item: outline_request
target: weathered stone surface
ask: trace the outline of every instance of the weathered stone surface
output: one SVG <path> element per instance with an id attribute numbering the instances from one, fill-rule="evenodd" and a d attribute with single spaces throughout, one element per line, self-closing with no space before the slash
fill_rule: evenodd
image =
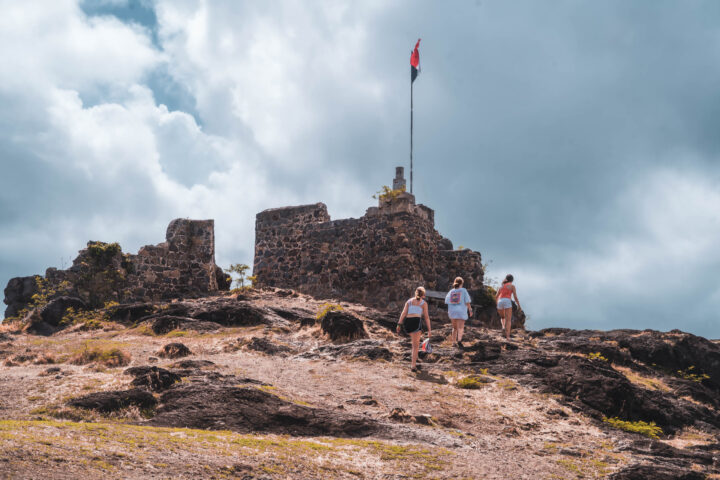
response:
<path id="1" fill-rule="evenodd" d="M 4 303 L 8 306 L 5 311 L 5 318 L 15 316 L 32 301 L 32 296 L 39 292 L 36 280 L 36 276 L 27 276 L 25 277 L 15 277 L 10 280 L 4 290 Z"/>
<path id="2" fill-rule="evenodd" d="M 159 426 L 230 430 L 243 433 L 260 432 L 306 436 L 324 435 L 340 437 L 363 437 L 379 431 L 379 425 L 373 420 L 367 418 L 340 414 L 333 411 L 291 403 L 271 394 L 253 387 L 239 387 L 228 385 L 200 384 L 177 385 L 162 395 L 157 413 L 148 423 Z"/>
<path id="3" fill-rule="evenodd" d="M 201 220 L 175 219 L 169 224 L 166 234 L 166 241 L 158 245 L 142 247 L 136 255 L 124 254 L 117 243 L 89 242 L 67 270 L 48 268 L 44 280 L 49 291 L 53 291 L 55 296 L 70 296 L 79 298 L 91 307 L 98 308 L 111 301 L 124 303 L 140 301 L 144 302 L 187 297 L 197 297 L 219 290 L 218 277 L 223 287 L 227 287 L 227 276 L 215 265 L 214 246 L 214 220 Z M 30 303 L 32 295 L 37 292 L 35 277 L 19 277 L 10 280 L 5 290 L 5 301 L 9 306 L 5 316 L 12 316 Z M 132 316 L 141 314 L 130 309 L 117 309 L 118 321 L 127 321 L 128 315 Z"/>
<path id="4" fill-rule="evenodd" d="M 390 361 L 393 357 L 392 353 L 380 340 L 364 339 L 340 345 L 325 345 L 303 354 L 301 356 L 307 358 L 313 358 L 326 356 L 333 357 L 364 358 L 372 360 L 383 360 Z"/>
<path id="5" fill-rule="evenodd" d="M 212 322 L 225 326 L 252 326 L 266 323 L 265 314 L 263 310 L 248 303 L 242 302 L 224 303 L 215 302 L 199 308 L 191 313 L 191 316 L 196 319 Z"/>
<path id="6" fill-rule="evenodd" d="M 633 465 L 613 474 L 608 477 L 609 480 L 700 480 L 704 480 L 708 477 L 703 473 L 693 471 L 688 468 L 684 468 L 668 466 L 648 465 Z"/>
<path id="7" fill-rule="evenodd" d="M 73 399 L 67 402 L 68 406 L 95 410 L 100 412 L 107 413 L 115 411 L 132 406 L 136 406 L 140 408 L 150 408 L 155 406 L 157 402 L 154 396 L 146 390 L 136 389 L 122 391 L 118 391 L 98 392 Z"/>
<path id="8" fill-rule="evenodd" d="M 289 353 L 293 351 L 293 349 L 285 345 L 278 344 L 272 342 L 266 338 L 258 337 L 253 337 L 250 342 L 247 346 L 248 349 L 265 353 L 269 355 L 283 355 Z"/>
<path id="9" fill-rule="evenodd" d="M 173 330 L 192 330 L 201 332 L 214 331 L 221 327 L 218 323 L 201 321 L 193 318 L 173 316 L 169 315 L 163 315 L 154 318 L 151 324 L 151 328 L 155 334 L 166 334 Z"/>
<path id="10" fill-rule="evenodd" d="M 383 309 L 397 310 L 420 284 L 431 290 L 446 290 L 457 275 L 464 276 L 467 288 L 482 286 L 483 274 L 480 254 L 471 250 L 446 250 L 453 245 L 434 229 L 434 212 L 423 205 L 416 205 L 414 195 L 403 193 L 392 199 L 379 199 L 379 207 L 369 209 L 365 216 L 358 219 L 331 220 L 323 203 L 266 210 L 257 214 L 254 271 L 260 285 L 290 288 L 322 298 L 340 298 Z"/>
<path id="11" fill-rule="evenodd" d="M 158 356 L 164 358 L 178 358 L 186 356 L 193 354 L 188 347 L 181 343 L 176 342 L 174 343 L 167 344 L 160 349 L 157 353 Z"/>
<path id="12" fill-rule="evenodd" d="M 363 338 L 367 337 L 367 333 L 364 328 L 363 322 L 352 314 L 341 311 L 330 311 L 322 318 L 321 325 L 322 331 L 328 335 L 334 341 L 342 340 L 347 341 L 351 341 L 359 338 Z"/>
<path id="13" fill-rule="evenodd" d="M 156 307 L 151 303 L 133 303 L 131 304 L 123 304 L 114 306 L 107 309 L 107 314 L 110 320 L 120 323 L 127 324 L 133 324 L 142 318 L 152 314 Z"/>
<path id="14" fill-rule="evenodd" d="M 39 312 L 41 317 L 44 322 L 54 327 L 58 327 L 63 317 L 69 308 L 72 308 L 76 311 L 85 310 L 88 308 L 85 302 L 79 298 L 66 296 L 60 296 L 49 301 Z"/>
<path id="15" fill-rule="evenodd" d="M 139 366 L 126 369 L 124 373 L 135 377 L 131 384 L 137 387 L 145 387 L 152 391 L 159 391 L 167 389 L 175 383 L 181 380 L 180 376 L 165 369 L 154 366 Z"/>

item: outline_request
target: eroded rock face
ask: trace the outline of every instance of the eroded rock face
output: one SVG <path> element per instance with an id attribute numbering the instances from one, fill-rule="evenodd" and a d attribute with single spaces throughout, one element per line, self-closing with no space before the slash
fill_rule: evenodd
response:
<path id="1" fill-rule="evenodd" d="M 367 337 L 367 333 L 364 328 L 363 322 L 352 314 L 341 311 L 330 311 L 322 318 L 321 325 L 322 331 L 328 335 L 334 341 L 342 340 L 351 341 L 360 338 Z"/>
<path id="2" fill-rule="evenodd" d="M 162 395 L 157 413 L 148 423 L 156 426 L 179 427 L 206 429 L 227 429 L 241 433 L 260 432 L 306 436 L 325 435 L 340 437 L 363 437 L 379 431 L 379 425 L 373 420 L 361 417 L 341 414 L 328 410 L 308 407 L 291 403 L 257 388 L 202 384 L 191 384 L 173 387 Z"/>
<path id="3" fill-rule="evenodd" d="M 161 348 L 157 353 L 158 356 L 164 358 L 178 358 L 187 356 L 192 354 L 189 348 L 183 344 L 178 342 L 174 342 L 166 345 Z"/>
<path id="4" fill-rule="evenodd" d="M 700 480 L 704 480 L 708 477 L 704 473 L 692 471 L 685 468 L 670 466 L 644 465 L 634 465 L 609 476 L 609 480 Z"/>
<path id="5" fill-rule="evenodd" d="M 63 317 L 69 308 L 72 308 L 76 311 L 86 310 L 88 307 L 86 303 L 79 298 L 66 296 L 60 296 L 49 301 L 44 307 L 40 309 L 40 315 L 43 321 L 54 327 L 58 327 L 60 324 Z"/>
<path id="6" fill-rule="evenodd" d="M 67 270 L 48 268 L 43 279 L 48 291 L 55 292 L 51 298 L 65 295 L 78 298 L 91 307 L 98 308 L 111 301 L 119 302 L 152 301 L 185 297 L 189 298 L 201 296 L 219 290 L 218 277 L 221 273 L 220 285 L 227 288 L 227 276 L 215 265 L 214 250 L 214 220 L 200 220 L 175 219 L 168 225 L 165 243 L 142 247 L 137 255 L 124 254 L 117 243 L 89 242 Z M 36 277 L 18 277 L 10 280 L 5 290 L 5 303 L 9 305 L 6 316 L 12 316 L 30 304 L 32 295 L 38 292 Z"/>
<path id="7" fill-rule="evenodd" d="M 154 396 L 146 390 L 138 389 L 130 389 L 132 390 L 120 391 L 98 392 L 73 399 L 67 402 L 69 406 L 94 410 L 104 413 L 108 413 L 132 406 L 136 406 L 140 408 L 151 408 L 155 406 L 157 402 Z"/>
<path id="8" fill-rule="evenodd" d="M 154 366 L 139 366 L 129 368 L 124 371 L 125 374 L 135 377 L 131 384 L 137 387 L 145 387 L 152 391 L 159 391 L 167 389 L 175 383 L 181 380 L 180 376 L 165 369 Z"/>
<path id="9" fill-rule="evenodd" d="M 39 292 L 36 280 L 36 276 L 28 276 L 24 277 L 11 278 L 4 290 L 4 303 L 8 306 L 5 311 L 5 318 L 16 316 L 24 308 L 32 302 L 32 296 Z"/>

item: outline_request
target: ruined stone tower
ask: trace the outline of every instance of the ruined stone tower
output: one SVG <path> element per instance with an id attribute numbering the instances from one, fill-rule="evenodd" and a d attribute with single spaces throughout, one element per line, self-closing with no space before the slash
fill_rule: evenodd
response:
<path id="1" fill-rule="evenodd" d="M 452 242 L 438 233 L 434 227 L 434 210 L 416 203 L 414 195 L 404 191 L 405 180 L 402 167 L 397 167 L 392 191 L 379 197 L 377 207 L 370 207 L 364 216 L 358 219 L 331 220 L 324 203 L 271 209 L 257 213 L 254 270 L 259 285 L 290 288 L 319 297 L 344 299 L 380 308 L 396 309 L 420 284 L 430 290 L 446 290 L 456 275 L 463 276 L 467 289 L 478 289 L 482 287 L 483 275 L 480 252 L 468 250 L 453 250 Z"/>

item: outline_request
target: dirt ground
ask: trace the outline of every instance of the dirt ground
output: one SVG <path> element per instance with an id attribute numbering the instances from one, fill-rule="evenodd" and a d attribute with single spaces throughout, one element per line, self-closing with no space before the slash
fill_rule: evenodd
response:
<path id="1" fill-rule="evenodd" d="M 458 388 L 457 381 L 473 373 L 454 366 L 452 361 L 424 364 L 421 373 L 412 373 L 402 355 L 409 350 L 409 342 L 380 327 L 370 327 L 370 339 L 380 339 L 399 359 L 391 361 L 329 355 L 315 349 L 330 343 L 317 326 L 287 328 L 267 325 L 223 328 L 210 334 L 176 330 L 166 335 L 152 335 L 142 326 L 129 327 L 107 324 L 104 330 L 63 332 L 47 337 L 5 333 L 0 342 L 1 359 L 15 358 L 0 368 L 0 478 L 133 478 L 356 479 L 436 478 L 441 479 L 548 479 L 603 478 L 632 462 L 632 456 L 620 448 L 626 433 L 599 428 L 596 421 L 570 409 L 555 396 L 534 391 L 509 378 L 484 375 L 477 389 Z M 132 377 L 122 373 L 128 366 L 153 365 L 169 369 L 179 360 L 158 358 L 158 349 L 171 342 L 181 342 L 193 352 L 186 359 L 211 361 L 213 372 L 256 379 L 266 385 L 259 387 L 289 402 L 369 417 L 385 426 L 378 435 L 360 438 L 308 437 L 144 426 L 147 414 L 133 407 L 108 415 L 64 406 L 69 399 L 93 392 L 129 389 Z M 96 348 L 116 348 L 130 356 L 129 364 L 115 367 L 96 362 L 77 366 L 67 360 L 79 351 Z M 288 348 L 288 353 L 271 355 L 246 348 L 251 338 L 262 337 Z M 716 442 L 695 431 L 673 440 L 677 444 Z M 320 302 L 303 297 L 281 301 L 300 303 L 311 313 L 321 308 Z M 390 416 L 397 408 L 404 410 L 404 422 Z M 278 298 L 258 298 L 256 303 L 278 303 Z M 344 306 L 361 313 L 362 307 Z M 448 342 L 438 347 L 452 350 Z"/>

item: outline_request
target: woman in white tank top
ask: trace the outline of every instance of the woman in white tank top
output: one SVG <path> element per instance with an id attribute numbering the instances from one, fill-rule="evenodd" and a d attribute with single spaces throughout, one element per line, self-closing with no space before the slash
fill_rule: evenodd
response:
<path id="1" fill-rule="evenodd" d="M 430 337 L 431 327 L 428 310 L 428 306 L 424 299 L 426 290 L 422 287 L 418 287 L 415 293 L 415 297 L 410 299 L 406 302 L 398 323 L 397 329 L 397 333 L 400 334 L 401 328 L 404 326 L 406 332 L 410 335 L 412 347 L 411 362 L 411 370 L 414 372 L 420 368 L 416 366 L 421 334 L 422 336 L 421 319 L 424 318 L 427 326 L 428 338 Z"/>

